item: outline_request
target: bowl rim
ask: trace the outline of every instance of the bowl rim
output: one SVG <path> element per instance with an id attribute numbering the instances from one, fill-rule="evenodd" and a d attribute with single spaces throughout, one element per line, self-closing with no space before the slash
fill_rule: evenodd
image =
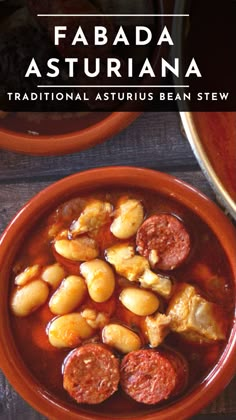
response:
<path id="1" fill-rule="evenodd" d="M 193 111 L 181 111 L 179 106 L 179 112 L 183 127 L 192 150 L 197 160 L 199 165 L 210 185 L 216 194 L 219 201 L 223 207 L 227 210 L 234 220 L 236 220 L 236 203 L 229 192 L 226 189 L 223 183 L 214 168 L 208 156 L 201 140 L 201 136 L 197 129 L 196 122 Z M 183 38 L 184 36 L 183 25 L 177 25 L 174 20 L 173 32 L 177 34 L 178 43 L 177 44 L 177 56 L 182 56 L 184 47 Z M 176 2 L 175 9 L 175 13 L 182 13 L 186 11 L 189 4 L 189 0 L 183 0 L 183 2 Z M 180 78 L 184 78 L 182 74 Z M 178 93 L 177 88 L 176 91 Z"/>
<path id="2" fill-rule="evenodd" d="M 67 154 L 84 150 L 92 147 L 105 141 L 125 128 L 141 115 L 141 112 L 121 112 L 117 111 L 112 113 L 93 124 L 80 130 L 56 135 L 39 135 L 37 136 L 10 130 L 1 126 L 0 129 L 0 148 L 19 153 L 25 153 L 31 155 L 51 155 L 53 156 Z"/>
<path id="3" fill-rule="evenodd" d="M 34 196 L 17 214 L 5 230 L 0 240 L 0 264 L 8 270 L 8 275 L 10 270 L 6 268 L 10 260 L 6 258 L 11 249 L 13 261 L 18 247 L 12 247 L 12 241 L 17 235 L 22 234 L 22 226 L 29 222 L 28 232 L 42 215 L 71 197 L 75 196 L 75 187 L 78 192 L 91 188 L 91 182 L 96 179 L 96 187 L 114 185 L 138 187 L 155 191 L 173 198 L 189 208 L 207 223 L 219 240 L 226 254 L 236 281 L 236 262 L 235 258 L 236 240 L 234 227 L 221 210 L 203 194 L 188 184 L 170 175 L 149 169 L 125 166 L 107 167 L 85 171 L 67 177 L 51 185 Z M 144 420 L 155 420 L 157 416 L 161 420 L 169 420 L 173 414 L 180 419 L 188 418 L 200 410 L 216 397 L 231 380 L 235 371 L 234 363 L 236 356 L 236 323 L 234 323 L 228 342 L 218 362 L 207 377 L 198 385 L 181 399 L 173 404 L 154 412 L 136 417 Z M 2 322 L 0 325 L 0 358 L 3 370 L 10 382 L 23 398 L 27 400 L 34 408 L 48 417 L 56 420 L 66 418 L 73 420 L 104 419 L 109 417 L 81 411 L 76 413 L 58 404 L 57 400 L 49 399 L 42 390 L 22 366 L 14 353 L 14 349 L 6 341 L 6 331 Z M 5 309 L 5 315 L 7 316 L 8 311 L 6 302 Z M 114 419 L 120 420 L 126 418 L 118 416 Z M 3 280 L 0 273 L 0 284 Z M 22 240 L 22 236 L 18 241 L 18 245 Z M 62 194 L 67 191 L 67 196 Z"/>

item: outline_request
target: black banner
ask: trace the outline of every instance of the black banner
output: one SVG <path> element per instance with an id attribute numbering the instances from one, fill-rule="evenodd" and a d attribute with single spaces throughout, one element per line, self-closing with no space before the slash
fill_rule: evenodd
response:
<path id="1" fill-rule="evenodd" d="M 217 0 L 197 0 L 187 1 L 181 0 L 174 2 L 133 0 L 128 3 L 123 1 L 91 0 L 41 0 L 10 0 L 0 2 L 1 13 L 0 62 L 0 109 L 4 111 L 39 111 L 87 112 L 94 111 L 173 111 L 178 108 L 182 111 L 236 111 L 236 85 L 235 80 L 236 68 L 234 43 L 236 38 L 236 1 L 227 0 L 223 3 Z"/>

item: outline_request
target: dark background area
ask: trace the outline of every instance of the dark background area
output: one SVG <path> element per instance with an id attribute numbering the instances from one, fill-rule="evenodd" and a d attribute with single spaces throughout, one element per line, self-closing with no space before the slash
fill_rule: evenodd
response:
<path id="1" fill-rule="evenodd" d="M 120 1 L 116 3 L 117 11 L 137 13 L 139 4 L 146 4 L 141 9 L 142 14 L 171 12 L 190 13 L 190 17 L 179 17 L 173 18 L 166 17 L 146 18 L 142 25 L 151 27 L 153 34 L 153 43 L 148 47 L 134 47 L 134 26 L 141 23 L 133 17 L 125 18 L 119 22 L 109 17 L 37 17 L 37 13 L 102 13 L 111 13 L 114 9 L 114 2 L 111 2 L 112 7 L 104 0 L 88 2 L 78 2 L 70 0 L 65 3 L 61 0 L 41 1 L 31 0 L 0 1 L 1 20 L 0 45 L 0 108 L 9 111 L 56 111 L 65 110 L 69 111 L 94 110 L 114 110 L 121 105 L 118 100 L 95 102 L 96 93 L 143 93 L 153 92 L 154 101 L 130 101 L 125 104 L 125 110 L 175 111 L 177 104 L 182 112 L 190 109 L 196 111 L 236 111 L 236 90 L 235 79 L 236 67 L 234 41 L 236 37 L 236 1 L 228 0 L 224 4 L 219 0 L 208 0 L 176 1 L 177 9 L 169 8 L 169 0 L 143 1 L 139 0 L 134 8 L 131 2 Z M 112 39 L 122 21 L 132 46 L 109 47 L 71 47 L 71 42 L 79 25 L 83 28 L 89 41 L 93 44 L 93 30 L 95 25 L 103 25 L 107 27 L 109 36 Z M 88 102 L 58 101 L 54 100 L 32 101 L 9 101 L 6 92 L 35 93 L 51 92 L 86 93 L 89 98 Z M 148 77 L 143 80 L 136 77 L 129 79 L 127 75 L 127 57 L 133 57 L 135 65 L 135 74 L 138 74 L 146 57 L 152 62 L 156 77 L 152 79 Z M 88 57 L 92 64 L 96 57 L 101 58 L 101 74 L 96 79 L 86 78 L 83 74 L 83 57 Z M 180 76 L 172 81 L 170 72 L 168 78 L 161 78 L 161 57 L 173 65 L 175 56 L 180 59 Z M 121 69 L 122 78 L 106 78 L 106 61 L 108 57 L 120 58 L 122 64 Z M 165 44 L 158 48 L 156 44 L 164 25 L 173 28 L 172 35 L 175 46 L 167 49 Z M 68 36 L 57 48 L 53 44 L 53 29 L 55 25 L 68 25 Z M 59 58 L 61 72 L 58 78 L 47 78 L 47 60 L 51 57 Z M 229 92 L 229 97 L 227 101 L 208 99 L 197 101 L 197 92 L 210 93 Z M 37 85 L 112 85 L 113 87 L 105 89 L 89 88 L 38 88 Z M 24 76 L 33 56 L 36 60 L 43 76 L 39 79 L 32 75 L 28 80 Z M 68 78 L 68 66 L 64 64 L 65 57 L 78 57 L 80 61 L 74 78 Z M 194 74 L 188 79 L 184 77 L 193 56 L 196 60 L 203 78 L 196 78 Z M 141 84 L 150 85 L 190 85 L 190 88 L 178 88 L 177 92 L 173 88 L 142 88 Z M 181 100 L 160 101 L 159 92 L 173 93 L 173 99 L 178 92 Z M 118 84 L 123 85 L 140 85 L 140 87 L 126 89 L 114 87 Z M 191 101 L 182 99 L 184 94 L 191 92 Z M 90 4 L 87 8 L 84 4 Z"/>

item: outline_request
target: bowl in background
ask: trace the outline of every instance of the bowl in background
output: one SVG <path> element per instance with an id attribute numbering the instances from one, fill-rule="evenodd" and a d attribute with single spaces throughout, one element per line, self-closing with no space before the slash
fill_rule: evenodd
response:
<path id="1" fill-rule="evenodd" d="M 12 385 L 29 404 L 49 418 L 57 420 L 67 418 L 71 420 L 83 420 L 106 419 L 107 415 L 96 413 L 96 407 L 91 414 L 79 406 L 75 409 L 70 409 L 47 393 L 32 375 L 25 365 L 16 347 L 11 329 L 9 310 L 9 281 L 12 265 L 17 253 L 30 231 L 44 215 L 56 208 L 59 204 L 84 192 L 103 187 L 138 187 L 152 191 L 174 199 L 202 219 L 210 228 L 218 239 L 226 255 L 235 282 L 234 295 L 235 307 L 236 303 L 235 291 L 236 285 L 236 263 L 235 258 L 236 238 L 234 229 L 230 222 L 220 209 L 206 197 L 190 186 L 179 180 L 168 175 L 150 170 L 130 167 L 106 167 L 108 168 L 95 169 L 70 176 L 50 186 L 38 194 L 21 210 L 3 233 L 0 243 L 0 291 L 2 302 L 0 309 L 0 358 L 1 368 Z M 153 420 L 157 418 L 161 420 L 168 420 L 174 416 L 179 419 L 189 418 L 204 407 L 220 393 L 232 378 L 235 370 L 236 348 L 236 323 L 234 322 L 227 342 L 218 362 L 207 376 L 191 390 L 178 400 L 157 411 L 147 413 L 143 412 L 137 417 L 141 420 Z M 110 413 L 110 418 L 123 419 L 127 417 Z"/>
<path id="2" fill-rule="evenodd" d="M 232 217 L 236 220 L 236 113 L 222 112 L 207 113 L 193 112 L 181 112 L 180 114 L 185 132 L 195 155 L 201 168 L 216 194 L 217 198 L 224 208 L 229 212 Z"/>

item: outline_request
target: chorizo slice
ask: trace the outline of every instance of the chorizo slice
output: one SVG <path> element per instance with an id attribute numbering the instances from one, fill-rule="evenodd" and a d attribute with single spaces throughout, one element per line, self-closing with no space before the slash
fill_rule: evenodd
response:
<path id="1" fill-rule="evenodd" d="M 174 353 L 170 358 L 168 353 L 145 349 L 131 352 L 124 357 L 121 364 L 121 387 L 129 396 L 138 402 L 151 405 L 164 401 L 180 392 L 183 388 L 179 385 L 183 383 L 183 370 L 185 373 L 185 364 L 181 364 L 181 359 L 176 360 L 177 358 Z"/>
<path id="2" fill-rule="evenodd" d="M 190 251 L 190 237 L 183 223 L 175 216 L 170 214 L 166 214 L 157 214 L 150 217 L 144 222 L 138 231 L 136 239 L 137 247 L 138 252 L 143 256 L 149 259 L 150 264 L 154 268 L 167 271 L 175 269 L 183 263 L 187 257 Z"/>
<path id="3" fill-rule="evenodd" d="M 63 375 L 63 384 L 64 388 L 77 403 L 98 404 L 109 398 L 118 388 L 120 376 L 119 369 L 119 361 L 113 354 L 113 353 L 104 346 L 97 344 L 89 343 L 78 348 L 71 352 L 67 357 L 64 364 Z"/>
<path id="4" fill-rule="evenodd" d="M 188 364 L 185 358 L 179 353 L 175 351 L 171 350 L 165 350 L 165 352 L 166 356 L 171 363 L 176 373 L 176 384 L 171 396 L 176 396 L 182 393 L 185 389 L 188 383 L 189 373 L 189 369 Z"/>

